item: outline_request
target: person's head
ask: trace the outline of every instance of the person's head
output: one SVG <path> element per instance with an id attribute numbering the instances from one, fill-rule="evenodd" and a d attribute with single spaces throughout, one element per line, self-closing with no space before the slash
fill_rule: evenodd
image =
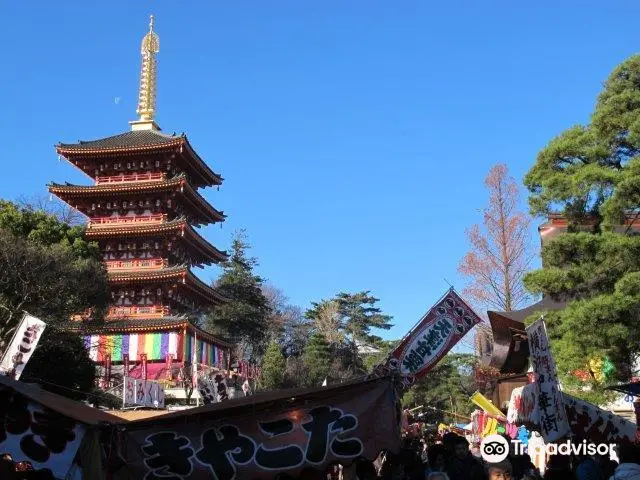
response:
<path id="1" fill-rule="evenodd" d="M 429 465 L 431 469 L 436 470 L 444 470 L 445 464 L 446 455 L 446 451 L 443 445 L 439 444 L 436 444 L 429 447 L 427 451 L 427 456 Z"/>
<path id="2" fill-rule="evenodd" d="M 512 480 L 512 466 L 508 460 L 504 460 L 497 463 L 487 463 L 486 468 L 487 476 L 488 480 Z"/>
<path id="3" fill-rule="evenodd" d="M 469 454 L 469 442 L 463 437 L 459 437 L 455 440 L 454 447 L 454 456 L 459 459 L 465 459 Z"/>
<path id="4" fill-rule="evenodd" d="M 443 472 L 432 472 L 428 474 L 427 479 L 428 480 L 449 480 L 449 478 L 447 474 Z"/>
<path id="5" fill-rule="evenodd" d="M 620 463 L 631 463 L 640 464 L 640 450 L 638 446 L 629 442 L 625 442 L 620 445 L 618 452 L 619 454 Z"/>
<path id="6" fill-rule="evenodd" d="M 446 432 L 442 437 L 442 444 L 444 445 L 445 449 L 453 453 L 454 445 L 458 438 L 460 438 L 458 435 L 452 432 Z"/>

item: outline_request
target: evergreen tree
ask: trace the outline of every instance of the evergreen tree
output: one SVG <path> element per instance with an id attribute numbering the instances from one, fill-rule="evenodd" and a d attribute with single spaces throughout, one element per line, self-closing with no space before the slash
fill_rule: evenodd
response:
<path id="1" fill-rule="evenodd" d="M 247 251 L 250 247 L 243 230 L 234 235 L 231 248 L 232 252 L 230 258 L 222 264 L 223 270 L 222 274 L 214 285 L 222 295 L 230 300 L 225 303 L 215 307 L 205 319 L 205 328 L 215 334 L 239 346 L 243 351 L 237 353 L 240 357 L 257 359 L 261 357 L 266 343 L 270 310 L 269 303 L 262 290 L 263 279 L 254 273 L 254 268 L 259 264 L 255 258 L 247 256 Z"/>
<path id="2" fill-rule="evenodd" d="M 634 358 L 640 351 L 640 236 L 631 236 L 633 224 L 637 229 L 640 211 L 640 56 L 633 56 L 615 69 L 606 82 L 597 102 L 589 124 L 574 126 L 557 136 L 539 153 L 535 164 L 525 177 L 525 183 L 531 193 L 529 200 L 532 213 L 546 215 L 556 211 L 568 219 L 568 233 L 560 235 L 545 244 L 542 251 L 543 267 L 524 278 L 529 291 L 571 300 L 565 310 L 549 313 L 545 316 L 561 378 L 566 387 L 575 387 L 574 393 L 601 401 L 599 376 L 587 366 L 588 360 L 609 358 L 616 369 L 610 380 L 626 380 L 630 374 Z M 586 393 L 573 373 L 582 369 L 590 372 L 590 394 Z"/>
<path id="3" fill-rule="evenodd" d="M 95 373 L 95 368 L 79 335 L 62 331 L 59 326 L 69 321 L 70 316 L 93 307 L 94 321 L 100 321 L 108 300 L 108 280 L 100 258 L 98 246 L 83 239 L 85 226 L 71 226 L 44 212 L 28 206 L 19 206 L 10 202 L 0 201 L 0 356 L 10 340 L 25 310 L 46 322 L 48 326 L 45 330 L 33 355 L 23 373 L 23 378 L 28 381 L 42 382 L 43 388 L 78 399 L 84 397 L 83 393 L 92 389 Z M 78 390 L 77 395 L 69 392 L 73 390 Z"/>
<path id="4" fill-rule="evenodd" d="M 332 361 L 329 346 L 322 335 L 315 333 L 310 338 L 303 352 L 303 361 L 307 371 L 307 376 L 300 382 L 305 386 L 309 387 L 320 386 L 324 380 L 329 376 Z"/>
<path id="5" fill-rule="evenodd" d="M 357 342 L 374 342 L 381 339 L 370 332 L 374 328 L 388 330 L 393 326 L 390 322 L 392 317 L 382 313 L 381 309 L 375 305 L 379 300 L 371 295 L 369 290 L 355 293 L 339 293 L 332 299 L 312 303 L 312 308 L 307 311 L 305 315 L 308 319 L 315 321 L 323 321 L 334 333 L 336 338 L 340 337 L 353 344 Z"/>
<path id="6" fill-rule="evenodd" d="M 262 368 L 261 387 L 266 390 L 276 390 L 282 387 L 286 366 L 285 358 L 283 356 L 281 347 L 275 342 L 271 342 L 268 346 L 263 359 Z"/>

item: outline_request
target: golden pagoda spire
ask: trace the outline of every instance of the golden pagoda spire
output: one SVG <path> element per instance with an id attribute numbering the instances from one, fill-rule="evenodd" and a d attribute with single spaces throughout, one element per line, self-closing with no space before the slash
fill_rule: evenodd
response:
<path id="1" fill-rule="evenodd" d="M 132 130 L 160 130 L 154 120 L 154 116 L 156 107 L 156 91 L 157 69 L 156 55 L 159 51 L 159 37 L 153 30 L 154 22 L 154 18 L 152 14 L 150 17 L 149 30 L 142 40 L 141 49 L 142 61 L 138 104 L 137 113 L 139 116 L 139 120 L 131 122 Z"/>

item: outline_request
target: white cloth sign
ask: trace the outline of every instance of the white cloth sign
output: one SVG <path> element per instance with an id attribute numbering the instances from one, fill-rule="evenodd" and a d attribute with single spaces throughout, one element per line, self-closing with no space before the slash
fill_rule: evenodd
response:
<path id="1" fill-rule="evenodd" d="M 158 382 L 147 380 L 124 377 L 123 394 L 125 405 L 135 405 L 160 408 L 164 407 L 165 396 L 164 387 Z"/>
<path id="2" fill-rule="evenodd" d="M 47 324 L 35 317 L 25 314 L 13 337 L 11 342 L 5 352 L 0 365 L 0 373 L 7 375 L 17 380 L 19 379 L 24 368 L 33 353 L 44 330 Z"/>
<path id="3" fill-rule="evenodd" d="M 539 413 L 541 434 L 546 442 L 553 442 L 569 434 L 570 428 L 564 406 L 563 398 L 559 389 L 555 363 L 551 353 L 544 320 L 540 319 L 526 329 L 528 338 L 531 363 L 536 376 L 536 383 L 538 387 L 537 406 Z"/>
<path id="4" fill-rule="evenodd" d="M 85 432 L 85 426 L 72 419 L 48 410 L 35 403 L 27 401 L 25 397 L 6 391 L 0 392 L 2 396 L 8 395 L 5 411 L 0 412 L 0 422 L 3 426 L 7 437 L 0 442 L 0 452 L 10 454 L 14 462 L 25 461 L 31 463 L 35 470 L 50 469 L 56 479 L 64 479 L 70 469 Z"/>

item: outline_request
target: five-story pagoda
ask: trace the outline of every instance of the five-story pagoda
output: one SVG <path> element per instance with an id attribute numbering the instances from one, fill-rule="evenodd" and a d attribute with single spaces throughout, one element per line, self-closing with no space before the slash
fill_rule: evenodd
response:
<path id="1" fill-rule="evenodd" d="M 198 364 L 226 368 L 229 346 L 196 327 L 190 320 L 225 299 L 191 272 L 191 268 L 223 261 L 227 256 L 203 238 L 194 227 L 224 221 L 224 214 L 209 204 L 197 190 L 202 187 L 219 186 L 223 178 L 211 170 L 193 149 L 185 135 L 169 135 L 161 132 L 155 121 L 156 55 L 159 50 L 159 38 L 153 30 L 153 16 L 150 27 L 142 42 L 142 66 L 138 107 L 139 119 L 130 123 L 131 131 L 106 138 L 56 146 L 57 152 L 95 181 L 93 186 L 50 184 L 49 191 L 88 217 L 87 238 L 99 244 L 109 277 L 111 300 L 106 320 L 87 336 L 86 342 L 94 361 L 106 366 L 107 378 L 112 364 L 117 371 L 122 364 L 126 375 L 171 378 L 171 365 L 190 363 L 194 357 Z M 85 313 L 76 320 L 83 321 L 91 313 Z"/>

